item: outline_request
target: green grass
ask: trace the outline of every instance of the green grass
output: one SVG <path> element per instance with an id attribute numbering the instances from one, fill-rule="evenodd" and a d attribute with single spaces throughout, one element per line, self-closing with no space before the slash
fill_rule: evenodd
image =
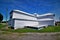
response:
<path id="1" fill-rule="evenodd" d="M 15 29 L 17 30 L 11 29 L 2 29 L 2 31 L 14 32 L 22 33 L 33 32 L 38 32 L 38 30 L 28 28 L 25 28 L 21 29 Z"/>
<path id="2" fill-rule="evenodd" d="M 2 24 L 0 24 L 0 29 L 1 31 L 10 32 L 14 32 L 23 33 L 32 32 L 36 33 L 34 32 L 40 32 L 38 33 L 45 32 L 60 32 L 60 26 L 50 26 L 46 28 L 40 30 L 32 29 L 28 28 L 18 29 L 15 30 L 10 28 L 6 29 L 4 27 L 6 26 Z"/>
<path id="3" fill-rule="evenodd" d="M 40 32 L 60 32 L 60 26 L 50 26 L 41 30 L 38 31 Z"/>
<path id="4" fill-rule="evenodd" d="M 0 24 L 0 29 L 5 27 L 7 25 Z"/>

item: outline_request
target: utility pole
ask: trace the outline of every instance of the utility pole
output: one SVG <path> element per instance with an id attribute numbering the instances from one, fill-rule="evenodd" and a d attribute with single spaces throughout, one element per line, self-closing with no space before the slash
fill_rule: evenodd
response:
<path id="1" fill-rule="evenodd" d="M 6 27 L 8 30 L 8 19 L 7 21 L 8 17 L 8 9 L 6 7 Z"/>

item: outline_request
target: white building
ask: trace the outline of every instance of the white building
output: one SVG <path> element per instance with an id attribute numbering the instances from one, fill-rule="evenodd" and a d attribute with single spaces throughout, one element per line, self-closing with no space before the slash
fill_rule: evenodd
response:
<path id="1" fill-rule="evenodd" d="M 39 28 L 45 26 L 54 25 L 55 24 L 54 21 L 54 14 L 50 13 L 41 15 L 30 14 L 19 10 L 14 10 L 12 11 L 11 11 L 10 15 L 10 19 L 8 24 L 13 28 L 16 29 L 20 28 L 29 27 Z"/>

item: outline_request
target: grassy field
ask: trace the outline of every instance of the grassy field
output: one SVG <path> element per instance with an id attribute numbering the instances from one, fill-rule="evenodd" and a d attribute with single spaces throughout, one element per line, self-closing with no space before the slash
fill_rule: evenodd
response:
<path id="1" fill-rule="evenodd" d="M 27 28 L 19 29 L 15 30 L 10 28 L 6 29 L 6 24 L 0 24 L 0 40 L 60 40 L 60 26 L 50 26 L 46 28 L 39 30 Z M 24 33 L 34 33 L 32 34 L 22 34 Z M 52 33 L 50 33 L 48 32 L 52 32 Z M 53 33 L 53 32 L 57 32 L 55 33 Z M 46 33 L 45 34 L 45 32 L 46 32 Z M 40 34 L 37 34 L 38 33 Z"/>
<path id="2" fill-rule="evenodd" d="M 7 32 L 5 33 L 10 32 L 17 32 L 22 33 L 33 32 L 39 32 L 37 33 L 46 32 L 60 32 L 60 26 L 50 26 L 46 28 L 39 30 L 28 28 L 19 29 L 15 30 L 10 28 L 6 29 L 6 25 L 0 24 L 0 31 L 6 31 L 3 33 Z"/>

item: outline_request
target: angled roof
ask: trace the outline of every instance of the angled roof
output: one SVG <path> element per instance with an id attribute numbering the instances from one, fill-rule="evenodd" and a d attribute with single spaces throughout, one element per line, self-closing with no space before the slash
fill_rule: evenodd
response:
<path id="1" fill-rule="evenodd" d="M 23 11 L 19 10 L 12 10 L 16 12 L 22 12 L 20 13 L 26 14 L 31 16 L 35 16 L 34 15 Z"/>
<path id="2" fill-rule="evenodd" d="M 36 15 L 36 17 L 40 17 L 44 16 L 55 15 L 52 13 L 48 13 L 40 15 L 36 13 L 37 14 L 32 14 L 19 10 L 13 10 L 10 12 L 18 12 L 24 14 L 35 17 Z"/>
<path id="3" fill-rule="evenodd" d="M 45 13 L 47 14 L 37 15 L 37 17 L 47 16 L 52 15 L 54 16 L 54 14 L 52 13 Z"/>

